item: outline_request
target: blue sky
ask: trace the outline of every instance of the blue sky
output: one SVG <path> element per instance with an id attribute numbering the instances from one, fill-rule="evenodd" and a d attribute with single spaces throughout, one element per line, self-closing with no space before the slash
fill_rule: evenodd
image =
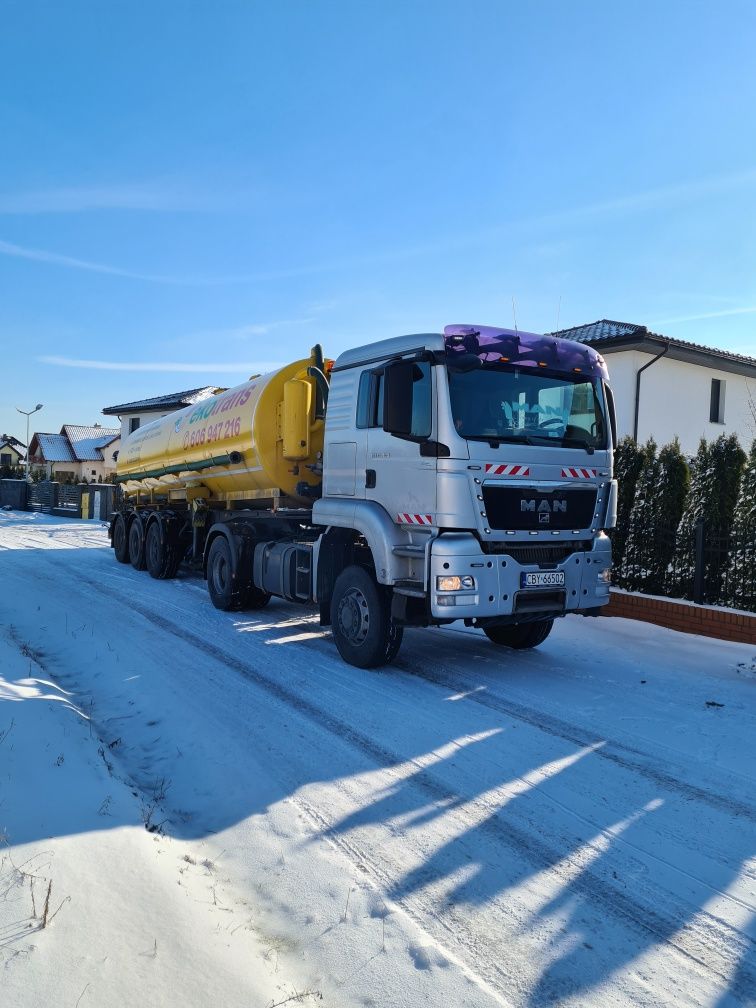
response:
<path id="1" fill-rule="evenodd" d="M 319 340 L 330 356 L 360 342 L 467 321 L 511 325 L 513 297 L 519 328 L 544 331 L 606 317 L 640 323 L 673 336 L 756 356 L 756 66 L 753 59 L 756 6 L 750 2 L 595 3 L 415 0 L 136 2 L 1 0 L 0 19 L 0 337 L 3 353 L 0 429 L 24 438 L 25 422 L 13 409 L 45 403 L 31 430 L 102 421 L 102 406 L 204 384 L 232 385 L 267 365 L 298 358 Z"/>

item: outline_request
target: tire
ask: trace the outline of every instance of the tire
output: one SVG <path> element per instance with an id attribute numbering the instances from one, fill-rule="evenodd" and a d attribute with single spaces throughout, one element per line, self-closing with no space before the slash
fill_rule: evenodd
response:
<path id="1" fill-rule="evenodd" d="M 140 517 L 135 517 L 132 521 L 129 527 L 128 538 L 128 549 L 129 559 L 135 570 L 144 570 L 146 567 L 145 556 L 145 543 L 144 528 Z"/>
<path id="2" fill-rule="evenodd" d="M 150 524 L 147 531 L 144 551 L 146 568 L 152 578 L 161 580 L 175 577 L 181 558 L 179 543 L 171 540 L 168 529 L 161 525 L 160 519 L 155 519 Z"/>
<path id="3" fill-rule="evenodd" d="M 208 590 L 212 604 L 217 608 L 224 611 L 241 610 L 244 606 L 246 591 L 240 590 L 234 577 L 233 560 L 229 543 L 225 536 L 219 534 L 212 542 L 209 550 L 207 566 L 207 582 Z"/>
<path id="4" fill-rule="evenodd" d="M 259 610 L 267 606 L 271 599 L 271 595 L 253 586 L 249 586 L 241 595 L 241 603 L 239 608 L 248 611 Z"/>
<path id="5" fill-rule="evenodd" d="M 336 580 L 331 603 L 331 620 L 333 635 L 339 653 L 344 661 L 359 668 L 374 668 L 387 664 L 395 658 L 402 642 L 403 629 L 391 623 L 389 593 L 379 585 L 367 570 L 355 565 L 345 569 Z"/>
<path id="6" fill-rule="evenodd" d="M 495 644 L 518 650 L 535 648 L 545 641 L 551 631 L 554 622 L 553 618 L 521 625 L 483 627 L 484 632 L 488 638 Z"/>
<path id="7" fill-rule="evenodd" d="M 129 563 L 129 559 L 128 540 L 125 520 L 122 514 L 117 514 L 114 521 L 112 539 L 112 543 L 116 560 L 123 564 Z"/>

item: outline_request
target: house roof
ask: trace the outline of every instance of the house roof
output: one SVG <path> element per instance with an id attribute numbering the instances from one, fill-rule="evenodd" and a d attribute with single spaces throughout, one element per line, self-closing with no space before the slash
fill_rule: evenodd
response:
<path id="1" fill-rule="evenodd" d="M 40 453 L 46 462 L 76 461 L 70 444 L 65 434 L 35 433 L 30 446 L 30 456 Z M 35 452 L 35 443 L 38 450 Z"/>
<path id="2" fill-rule="evenodd" d="M 106 415 L 119 415 L 131 412 L 144 412 L 179 409 L 203 400 L 213 395 L 219 390 L 212 386 L 193 389 L 103 408 L 102 413 Z"/>
<path id="3" fill-rule="evenodd" d="M 17 445 L 21 443 L 14 443 L 15 439 L 3 437 L 0 441 L 0 450 L 8 448 L 15 452 L 20 458 L 24 458 L 23 453 Z"/>
<path id="4" fill-rule="evenodd" d="M 549 335 L 586 343 L 597 348 L 603 353 L 625 350 L 643 350 L 655 354 L 667 348 L 667 355 L 671 358 L 730 372 L 756 377 L 756 358 L 665 336 L 648 330 L 646 326 L 630 323 L 602 319 L 595 322 L 554 332 Z"/>
<path id="5" fill-rule="evenodd" d="M 65 435 L 69 442 L 74 455 L 77 461 L 104 461 L 102 449 L 120 436 L 120 430 L 103 428 L 98 426 L 89 427 L 73 425 L 64 425 L 61 433 Z"/>
<path id="6" fill-rule="evenodd" d="M 15 446 L 19 448 L 26 448 L 25 444 L 16 438 L 12 436 L 3 433 L 0 437 L 0 442 L 11 446 Z"/>

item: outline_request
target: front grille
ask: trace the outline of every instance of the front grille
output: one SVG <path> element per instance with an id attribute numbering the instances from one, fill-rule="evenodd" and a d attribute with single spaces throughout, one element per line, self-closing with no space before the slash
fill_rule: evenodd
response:
<path id="1" fill-rule="evenodd" d="M 591 526 L 595 508 L 597 490 L 595 486 L 560 489 L 530 489 L 523 487 L 483 486 L 483 496 L 488 525 L 491 529 L 504 530 L 571 530 L 587 528 Z"/>
<path id="2" fill-rule="evenodd" d="M 526 543 L 522 544 L 504 541 L 495 542 L 485 541 L 481 544 L 484 552 L 491 554 L 505 554 L 511 557 L 520 564 L 532 564 L 555 565 L 566 559 L 575 552 L 590 550 L 592 544 L 581 541 L 546 543 Z"/>

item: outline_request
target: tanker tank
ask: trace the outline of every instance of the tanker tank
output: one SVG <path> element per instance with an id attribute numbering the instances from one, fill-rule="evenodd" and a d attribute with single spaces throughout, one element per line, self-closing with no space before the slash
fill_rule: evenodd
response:
<path id="1" fill-rule="evenodd" d="M 324 376 L 332 362 L 324 364 L 320 347 L 315 347 L 309 359 L 299 360 L 269 374 L 260 376 L 140 427 L 124 441 L 117 460 L 116 479 L 128 498 L 151 491 L 151 497 L 183 498 L 186 491 L 200 486 L 208 489 L 207 499 L 222 502 L 286 498 L 299 504 L 310 503 L 320 492 L 327 383 Z"/>

